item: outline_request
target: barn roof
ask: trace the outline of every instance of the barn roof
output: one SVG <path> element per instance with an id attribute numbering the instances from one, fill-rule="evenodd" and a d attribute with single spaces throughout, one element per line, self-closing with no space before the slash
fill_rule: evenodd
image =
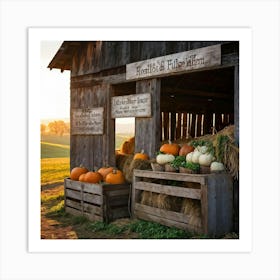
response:
<path id="1" fill-rule="evenodd" d="M 122 67 L 129 63 L 135 62 L 179 52 L 185 51 L 218 44 L 222 44 L 222 54 L 238 52 L 238 42 L 214 41 L 64 41 L 59 49 L 47 67 L 51 69 L 55 68 L 60 69 L 62 73 L 65 70 L 71 70 L 71 75 L 73 76 L 96 73 L 102 71 Z"/>
<path id="2" fill-rule="evenodd" d="M 64 41 L 55 55 L 49 64 L 48 67 L 51 71 L 54 67 L 56 69 L 60 69 L 62 73 L 65 70 L 71 70 L 73 56 L 82 43 L 81 41 Z"/>

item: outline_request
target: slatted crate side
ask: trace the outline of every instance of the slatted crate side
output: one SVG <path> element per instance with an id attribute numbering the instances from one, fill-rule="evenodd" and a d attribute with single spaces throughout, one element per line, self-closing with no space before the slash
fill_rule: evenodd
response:
<path id="1" fill-rule="evenodd" d="M 141 181 L 144 178 L 160 179 L 165 180 L 172 180 L 176 181 L 189 182 L 203 184 L 205 184 L 206 179 L 208 175 L 206 174 L 184 174 L 180 173 L 164 172 L 158 171 L 140 170 L 136 170 L 135 168 L 134 172 L 134 176 L 142 178 Z"/>
<path id="2" fill-rule="evenodd" d="M 175 174 L 166 172 L 142 171 L 135 170 L 134 173 L 132 195 L 132 213 L 133 217 L 159 222 L 166 225 L 190 230 L 194 230 L 199 233 L 207 234 L 210 236 L 218 236 L 231 231 L 232 225 L 232 179 L 230 175 L 226 174 L 201 174 L 195 175 L 191 174 Z M 141 192 L 148 191 L 155 193 L 162 193 L 167 195 L 193 199 L 200 201 L 201 213 L 201 227 L 195 227 L 189 224 L 189 218 L 182 213 L 174 212 L 153 207 L 141 204 Z M 183 186 L 181 187 L 167 185 L 168 180 L 174 180 L 184 182 L 189 182 L 194 183 L 200 182 L 200 188 Z M 154 178 L 159 179 L 159 183 L 154 183 Z M 183 218 L 178 221 L 177 217 Z"/>
<path id="3" fill-rule="evenodd" d="M 94 221 L 103 221 L 103 201 L 102 186 L 97 184 L 92 184 L 76 181 L 71 180 L 66 177 L 64 186 L 65 190 L 65 212 L 78 216 L 86 216 L 89 220 Z"/>
<path id="4" fill-rule="evenodd" d="M 198 233 L 202 233 L 203 231 L 202 227 L 198 227 L 190 224 L 189 222 L 191 218 L 190 215 L 187 215 L 183 213 L 157 208 L 146 205 L 141 204 L 139 203 L 135 203 L 135 207 L 134 212 L 136 217 L 144 220 L 151 221 L 166 225 L 166 226 L 179 228 L 184 230 L 193 231 Z"/>
<path id="5" fill-rule="evenodd" d="M 65 211 L 75 215 L 82 215 L 87 217 L 93 221 L 102 221 L 109 222 L 119 218 L 129 217 L 128 203 L 130 190 L 130 185 L 128 184 L 110 185 L 112 184 L 93 184 L 82 182 L 77 181 L 73 181 L 66 177 L 64 186 L 65 188 Z"/>
<path id="6" fill-rule="evenodd" d="M 128 184 L 124 184 L 120 185 L 106 185 L 104 189 L 104 198 L 105 202 L 104 204 L 106 217 L 105 218 L 107 222 L 108 222 L 121 218 L 126 218 L 130 216 L 129 213 L 130 212 L 128 206 L 129 208 L 130 202 L 129 204 L 130 194 L 130 185 Z"/>
<path id="7" fill-rule="evenodd" d="M 206 202 L 202 204 L 204 204 L 204 210 L 202 210 L 206 213 L 202 216 L 207 218 L 207 220 L 205 219 L 206 230 L 209 235 L 219 236 L 232 230 L 233 222 L 233 181 L 230 175 L 222 174 L 224 175 L 209 175 L 207 178 L 207 184 L 204 188 Z"/>
<path id="8" fill-rule="evenodd" d="M 176 186 L 176 187 L 169 185 L 146 182 L 138 181 L 140 182 L 136 182 L 134 188 L 138 190 L 149 191 L 156 193 L 164 194 L 172 196 L 187 198 L 190 198 L 200 200 L 201 196 L 201 191 L 200 189 L 196 189 L 184 187 L 180 187 Z"/>
<path id="9" fill-rule="evenodd" d="M 193 179 L 191 183 L 195 183 L 194 187 L 186 187 L 186 176 L 182 177 L 180 173 L 179 179 L 182 181 L 182 186 L 176 186 L 168 185 L 171 179 L 179 181 L 177 174 L 162 172 L 158 172 L 150 171 L 142 173 L 135 170 L 132 193 L 132 212 L 134 217 L 163 224 L 164 225 L 178 228 L 199 233 L 203 231 L 202 227 L 197 226 L 190 224 L 190 216 L 184 213 L 179 212 L 175 212 L 176 210 L 171 210 L 163 209 L 146 205 L 140 203 L 141 197 L 143 191 L 159 194 L 164 194 L 170 196 L 182 198 L 189 198 L 199 200 L 201 199 L 201 189 L 196 184 L 201 185 L 196 182 L 202 182 L 206 181 L 203 175 L 202 179 L 195 176 L 189 176 Z M 172 177 L 166 176 L 169 173 Z"/>

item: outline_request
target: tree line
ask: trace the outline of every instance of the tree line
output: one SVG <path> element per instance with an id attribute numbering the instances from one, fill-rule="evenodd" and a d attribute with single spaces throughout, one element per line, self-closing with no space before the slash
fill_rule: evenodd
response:
<path id="1" fill-rule="evenodd" d="M 50 122 L 46 125 L 47 124 L 41 124 L 41 134 L 52 134 L 60 136 L 62 136 L 65 134 L 69 134 L 70 132 L 70 123 L 65 123 L 64 121 L 60 120 L 55 120 L 57 121 Z"/>

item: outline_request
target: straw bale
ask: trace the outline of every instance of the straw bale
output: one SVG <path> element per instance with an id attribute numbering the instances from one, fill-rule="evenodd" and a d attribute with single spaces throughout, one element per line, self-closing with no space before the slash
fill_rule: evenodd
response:
<path id="1" fill-rule="evenodd" d="M 142 191 L 141 196 L 141 202 L 139 203 L 146 205 L 151 206 L 153 205 L 152 198 L 152 192 L 146 191 Z"/>
<path id="2" fill-rule="evenodd" d="M 193 226 L 194 227 L 201 227 L 201 209 L 200 202 L 196 200 L 188 198 L 184 198 L 182 205 L 181 212 L 190 217 L 189 222 L 189 224 Z"/>
<path id="3" fill-rule="evenodd" d="M 123 171 L 126 181 L 131 183 L 133 180 L 133 170 L 136 169 L 145 170 L 149 170 L 151 169 L 151 165 L 149 160 L 135 159 L 134 161 L 133 156 L 129 158 L 128 158 L 124 165 L 123 170 Z"/>

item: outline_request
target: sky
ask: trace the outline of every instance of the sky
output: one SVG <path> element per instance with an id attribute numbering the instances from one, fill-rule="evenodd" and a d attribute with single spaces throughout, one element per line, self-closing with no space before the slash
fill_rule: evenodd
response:
<path id="1" fill-rule="evenodd" d="M 48 119 L 61 119 L 70 118 L 70 71 L 65 71 L 61 73 L 60 69 L 54 69 L 50 70 L 47 66 L 55 55 L 61 45 L 63 41 L 41 41 L 41 86 L 40 99 L 41 97 L 40 106 L 40 116 L 41 120 Z"/>
<path id="2" fill-rule="evenodd" d="M 40 95 L 41 99 L 40 104 L 40 118 L 42 123 L 45 120 L 59 119 L 64 120 L 70 118 L 70 71 L 66 70 L 61 73 L 60 69 L 53 69 L 51 70 L 47 67 L 58 50 L 63 42 L 64 41 L 41 41 L 41 90 Z M 119 127 L 119 124 L 130 124 L 130 126 L 134 124 L 134 118 L 120 118 L 116 120 L 116 129 L 124 130 L 124 128 Z"/>

